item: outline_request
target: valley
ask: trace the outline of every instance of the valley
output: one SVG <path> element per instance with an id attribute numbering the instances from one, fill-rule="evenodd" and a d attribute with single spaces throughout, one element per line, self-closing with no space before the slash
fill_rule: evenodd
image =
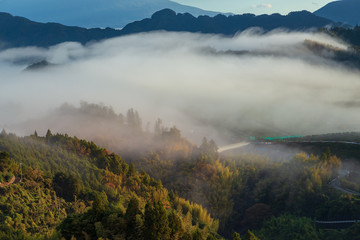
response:
<path id="1" fill-rule="evenodd" d="M 247 13 L 235 14 L 204 10 L 166 0 L 125 2 L 121 0 L 90 1 L 85 5 L 79 1 L 69 2 L 0 0 L 0 22 L 0 164 L 0 239 L 9 240 L 169 240 L 306 240 L 354 240 L 360 238 L 360 111 L 360 30 L 355 24 L 323 13 L 338 4 L 346 7 L 349 19 L 352 15 L 348 6 L 360 10 L 352 0 L 330 3 L 314 13 L 297 8 L 287 14 L 256 15 Z M 254 8 L 273 8 L 272 4 L 254 4 Z"/>

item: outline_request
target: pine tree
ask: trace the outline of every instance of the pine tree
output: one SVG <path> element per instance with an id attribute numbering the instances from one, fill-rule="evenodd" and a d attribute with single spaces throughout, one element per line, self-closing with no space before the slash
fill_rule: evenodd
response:
<path id="1" fill-rule="evenodd" d="M 257 238 L 249 229 L 245 235 L 245 240 L 259 240 L 259 238 Z"/>
<path id="2" fill-rule="evenodd" d="M 145 207 L 145 211 L 144 230 L 144 238 L 147 239 L 152 240 L 152 239 L 156 240 L 157 238 L 156 232 L 154 230 L 155 217 L 154 210 L 153 206 L 148 202 Z"/>
<path id="3" fill-rule="evenodd" d="M 162 125 L 162 120 L 159 118 L 158 118 L 155 123 L 154 130 L 155 134 L 157 135 L 161 135 L 163 133 L 164 129 Z"/>
<path id="4" fill-rule="evenodd" d="M 150 240 L 165 240 L 170 238 L 170 231 L 167 214 L 165 209 L 161 203 L 162 202 L 155 202 L 152 207 L 150 203 L 147 203 L 145 209 L 144 238 Z"/>
<path id="5" fill-rule="evenodd" d="M 93 208 L 96 212 L 101 213 L 103 213 L 108 208 L 109 204 L 109 202 L 106 194 L 103 190 L 101 193 L 96 193 L 95 196 L 95 200 L 93 204 Z"/>
<path id="6" fill-rule="evenodd" d="M 135 168 L 133 163 L 131 162 L 129 165 L 129 171 L 127 173 L 127 177 L 134 176 L 136 172 Z"/>
<path id="7" fill-rule="evenodd" d="M 183 228 L 181 219 L 180 218 L 174 210 L 169 214 L 168 219 L 170 231 L 170 238 L 173 239 L 178 239 L 178 236 L 183 232 Z"/>
<path id="8" fill-rule="evenodd" d="M 3 171 L 9 167 L 10 161 L 10 157 L 9 153 L 8 153 L 4 151 L 0 152 L 0 171 Z"/>
<path id="9" fill-rule="evenodd" d="M 236 232 L 234 232 L 232 236 L 232 240 L 241 240 L 240 234 Z"/>
<path id="10" fill-rule="evenodd" d="M 51 131 L 49 130 L 51 129 L 48 129 L 46 135 L 46 139 L 49 140 L 51 140 L 49 139 L 53 136 Z"/>
<path id="11" fill-rule="evenodd" d="M 215 238 L 211 233 L 209 233 L 206 239 L 207 240 L 217 240 L 216 236 Z"/>
<path id="12" fill-rule="evenodd" d="M 7 136 L 7 132 L 4 130 L 6 129 L 2 129 L 2 132 L 0 134 L 1 137 L 6 137 Z"/>
<path id="13" fill-rule="evenodd" d="M 204 239 L 201 232 L 200 231 L 198 227 L 194 232 L 192 238 L 194 240 L 204 240 Z"/>
<path id="14" fill-rule="evenodd" d="M 320 158 L 320 159 L 324 161 L 329 159 L 331 156 L 331 151 L 329 147 L 327 147 L 326 151 L 322 153 L 322 154 Z"/>
<path id="15" fill-rule="evenodd" d="M 138 112 L 131 108 L 131 109 L 128 110 L 126 118 L 127 125 L 131 127 L 133 130 L 140 131 L 142 130 L 142 121 L 140 117 L 139 116 Z"/>
<path id="16" fill-rule="evenodd" d="M 208 148 L 208 142 L 206 137 L 203 137 L 202 142 L 202 143 L 199 148 L 200 148 L 201 151 L 206 152 Z"/>
<path id="17" fill-rule="evenodd" d="M 139 201 L 137 198 L 133 197 L 130 201 L 128 205 L 128 207 L 125 214 L 125 218 L 127 222 L 126 235 L 126 239 L 130 240 L 131 239 L 138 239 L 141 234 L 138 231 L 141 226 L 138 225 L 142 223 L 139 223 L 137 215 L 138 216 L 141 212 L 139 206 Z"/>

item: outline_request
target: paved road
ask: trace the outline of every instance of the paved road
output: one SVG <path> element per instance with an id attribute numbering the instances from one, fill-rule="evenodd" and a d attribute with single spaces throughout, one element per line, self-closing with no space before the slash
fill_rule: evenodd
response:
<path id="1" fill-rule="evenodd" d="M 223 146 L 219 147 L 218 151 L 219 153 L 230 150 L 240 148 L 246 146 L 250 144 L 258 144 L 277 143 L 340 143 L 345 144 L 360 145 L 360 142 L 342 141 L 294 141 L 276 142 L 267 142 L 264 141 L 260 142 L 241 142 Z"/>
<path id="2" fill-rule="evenodd" d="M 360 193 L 349 189 L 342 188 L 341 185 L 339 178 L 339 176 L 337 177 L 328 183 L 332 186 L 332 187 L 342 192 L 347 194 L 360 195 Z"/>
<path id="3" fill-rule="evenodd" d="M 240 142 L 238 143 L 232 144 L 224 146 L 219 147 L 218 151 L 219 153 L 230 150 L 240 148 L 246 146 L 250 144 L 250 142 Z"/>
<path id="4" fill-rule="evenodd" d="M 315 220 L 317 221 L 313 221 L 316 223 L 323 224 L 336 224 L 349 223 L 353 223 L 360 222 L 360 220 L 347 220 L 331 221 L 321 221 Z"/>
<path id="5" fill-rule="evenodd" d="M 360 145 L 360 142 L 343 141 L 342 141 L 287 141 L 284 143 L 341 143 L 345 144 Z"/>

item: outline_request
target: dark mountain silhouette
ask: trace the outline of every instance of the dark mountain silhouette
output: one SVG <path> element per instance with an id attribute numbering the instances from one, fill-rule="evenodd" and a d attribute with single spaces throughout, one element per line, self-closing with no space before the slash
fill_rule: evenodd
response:
<path id="1" fill-rule="evenodd" d="M 360 1 L 358 0 L 343 0 L 339 1 L 335 1 L 328 4 L 313 13 L 316 15 L 330 19 L 335 22 L 340 22 L 351 25 L 355 26 L 360 24 Z"/>
<path id="2" fill-rule="evenodd" d="M 165 8 L 169 8 L 182 13 L 188 12 L 196 16 L 201 15 L 206 15 L 215 16 L 218 12 L 207 11 L 197 8 L 184 5 L 168 0 L 80 0 L 64 0 L 60 1 L 52 0 L 0 0 L 0 11 L 9 13 L 13 15 L 25 17 L 42 23 L 51 22 L 55 22 L 71 26 L 78 26 L 88 28 L 104 27 L 121 28 L 127 24 L 134 21 L 150 17 L 155 12 Z"/>
<path id="3" fill-rule="evenodd" d="M 131 33 L 152 31 L 156 30 L 177 31 L 197 32 L 206 33 L 212 33 L 228 35 L 232 35 L 251 27 L 258 27 L 263 28 L 266 32 L 278 28 L 285 28 L 291 30 L 303 30 L 313 28 L 320 28 L 333 23 L 332 21 L 315 15 L 307 11 L 293 12 L 285 16 L 278 14 L 256 16 L 252 14 L 236 15 L 226 16 L 222 15 L 218 15 L 214 17 L 204 16 L 195 17 L 187 13 L 183 14 L 177 14 L 173 11 L 169 9 L 165 9 L 153 14 L 152 18 L 131 23 L 124 27 L 122 31 L 124 33 Z"/>
<path id="4" fill-rule="evenodd" d="M 15 17 L 7 13 L 0 13 L 0 48 L 31 46 L 35 46 L 46 47 L 67 41 L 75 41 L 84 44 L 90 41 L 94 41 L 114 37 L 120 35 L 120 31 L 108 28 L 104 29 L 88 29 L 77 27 L 70 27 L 55 23 L 46 23 L 46 24 L 34 22 L 22 17 Z"/>
<path id="5" fill-rule="evenodd" d="M 257 16 L 250 14 L 228 16 L 218 15 L 214 17 L 204 16 L 195 17 L 188 13 L 182 14 L 177 14 L 172 10 L 168 9 L 164 9 L 153 14 L 151 18 L 131 23 L 126 26 L 121 30 L 117 30 L 109 28 L 103 29 L 97 28 L 93 29 L 89 29 L 78 27 L 70 27 L 55 23 L 37 23 L 21 17 L 15 17 L 6 13 L 0 13 L 0 48 L 4 48 L 30 46 L 35 46 L 46 47 L 67 41 L 74 41 L 84 44 L 93 41 L 110 38 L 127 34 L 162 30 L 169 31 L 181 31 L 232 35 L 251 27 L 259 27 L 267 31 L 279 28 L 285 28 L 291 30 L 303 30 L 313 28 L 320 28 L 332 23 L 331 21 L 314 15 L 307 11 L 289 13 L 286 17 L 278 14 Z"/>

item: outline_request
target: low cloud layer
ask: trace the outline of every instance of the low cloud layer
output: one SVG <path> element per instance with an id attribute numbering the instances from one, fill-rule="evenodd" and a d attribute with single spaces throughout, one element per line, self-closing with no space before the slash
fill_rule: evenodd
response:
<path id="1" fill-rule="evenodd" d="M 360 96 L 360 73 L 344 68 L 331 61 L 315 55 L 304 45 L 305 39 L 333 46 L 338 49 L 347 49 L 346 45 L 325 35 L 308 33 L 291 33 L 276 31 L 266 34 L 259 34 L 255 29 L 230 38 L 218 36 L 183 33 L 154 33 L 133 35 L 82 46 L 76 43 L 64 43 L 48 49 L 31 48 L 11 49 L 0 52 L 1 89 L 0 102 L 0 127 L 21 134 L 29 134 L 34 132 L 35 128 L 42 134 L 48 128 L 56 128 L 56 119 L 46 122 L 46 116 L 53 114 L 56 109 L 65 102 L 77 106 L 82 101 L 93 103 L 102 103 L 113 108 L 117 114 L 133 107 L 142 115 L 144 125 L 148 122 L 153 123 L 159 117 L 165 120 L 167 126 L 176 125 L 184 135 L 196 141 L 203 136 L 214 138 L 219 141 L 231 142 L 253 134 L 274 136 L 294 134 L 312 134 L 360 130 L 360 114 L 358 100 Z M 57 65 L 35 71 L 22 71 L 30 64 L 44 59 L 53 64 Z M 65 125 L 56 131 L 68 131 Z M 33 124 L 23 124 L 29 121 Z"/>

